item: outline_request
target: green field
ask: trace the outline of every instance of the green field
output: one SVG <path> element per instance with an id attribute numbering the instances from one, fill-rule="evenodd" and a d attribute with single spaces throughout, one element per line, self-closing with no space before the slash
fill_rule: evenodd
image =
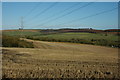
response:
<path id="1" fill-rule="evenodd" d="M 118 36 L 110 34 L 109 34 L 106 36 L 105 34 L 101 34 L 89 33 L 61 33 L 59 34 L 52 34 L 48 35 L 50 34 L 46 35 L 34 36 L 36 38 L 42 37 L 46 37 L 56 39 L 68 39 L 68 40 L 73 38 L 76 39 L 83 39 L 87 40 L 96 39 L 103 39 L 113 41 L 118 41 Z"/>
<path id="2" fill-rule="evenodd" d="M 12 36 L 23 37 L 28 39 L 37 40 L 43 41 L 58 42 L 66 42 L 79 43 L 86 44 L 99 45 L 104 46 L 115 47 L 119 48 L 120 47 L 119 40 L 118 40 L 120 37 L 120 36 L 112 34 L 95 33 L 85 33 L 81 32 L 83 33 L 78 32 L 74 33 L 73 32 L 65 33 L 47 34 L 44 34 L 40 32 L 36 31 L 37 32 L 27 31 L 7 31 L 3 32 L 3 34 Z"/>
<path id="3" fill-rule="evenodd" d="M 34 36 L 42 34 L 39 32 L 26 31 L 21 31 L 17 30 L 15 31 L 3 31 L 3 34 L 12 36 L 16 36 L 20 37 L 23 36 L 21 37 L 26 36 Z"/>
<path id="4" fill-rule="evenodd" d="M 20 37 L 30 36 L 36 38 L 43 37 L 44 38 L 45 37 L 57 39 L 69 39 L 73 38 L 78 39 L 87 39 L 85 40 L 92 39 L 103 39 L 113 41 L 118 41 L 118 39 L 120 36 L 115 35 L 111 34 L 107 34 L 107 37 L 106 34 L 100 33 L 79 33 L 81 32 L 74 33 L 70 32 L 72 33 L 64 33 L 50 34 L 45 35 L 40 32 L 36 32 L 26 31 L 7 31 L 2 33 L 7 35 L 14 36 L 19 36 L 17 37 L 21 36 Z"/>

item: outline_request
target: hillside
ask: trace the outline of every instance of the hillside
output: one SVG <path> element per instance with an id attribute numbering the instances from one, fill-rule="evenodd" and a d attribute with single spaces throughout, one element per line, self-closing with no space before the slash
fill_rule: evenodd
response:
<path id="1" fill-rule="evenodd" d="M 26 39 L 25 40 L 29 42 L 33 42 L 36 48 L 7 48 L 3 47 L 3 77 L 10 78 L 76 78 L 74 77 L 81 78 L 118 78 L 118 72 L 117 74 L 118 68 L 118 49 L 105 47 L 89 45 L 81 44 L 69 43 L 51 42 L 38 41 Z"/>
<path id="2" fill-rule="evenodd" d="M 53 29 L 55 30 L 51 29 L 46 29 L 48 30 L 3 30 L 3 35 L 15 36 L 20 38 L 23 37 L 29 39 L 43 41 L 58 42 L 63 42 L 78 43 L 85 44 L 98 45 L 112 47 L 116 48 L 120 48 L 119 37 L 120 37 L 119 34 L 120 33 L 119 30 L 114 30 L 116 29 L 110 30 L 103 30 L 105 31 L 101 30 L 85 29 L 55 29 L 57 30 Z"/>
<path id="3" fill-rule="evenodd" d="M 120 29 L 116 29 L 102 30 L 98 30 L 90 28 L 87 28 L 83 29 L 55 29 L 57 30 L 51 29 L 45 30 L 41 30 L 41 32 L 46 33 L 61 33 L 74 32 L 81 32 L 94 33 L 103 33 L 116 34 L 120 33 Z"/>
<path id="4" fill-rule="evenodd" d="M 95 33 L 105 33 L 116 34 L 120 34 L 120 29 L 112 29 L 102 30 L 98 30 L 90 28 L 87 28 L 83 29 L 85 28 L 81 29 L 83 28 L 79 29 L 71 29 L 67 28 L 69 29 L 65 28 L 67 29 L 25 29 L 22 31 L 31 32 L 40 32 L 46 34 L 50 33 L 48 34 L 53 33 L 61 33 L 74 32 L 82 32 Z M 19 31 L 17 30 L 3 30 L 3 32 L 6 31 Z"/>

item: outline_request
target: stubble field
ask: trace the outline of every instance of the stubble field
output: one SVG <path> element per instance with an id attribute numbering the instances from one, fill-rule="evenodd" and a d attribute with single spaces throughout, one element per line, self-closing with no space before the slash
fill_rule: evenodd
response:
<path id="1" fill-rule="evenodd" d="M 6 48 L 4 47 L 2 48 L 3 52 L 2 54 L 3 58 L 2 62 L 3 64 L 3 77 L 6 78 L 118 78 L 118 49 L 116 48 L 112 48 L 100 46 L 89 45 L 73 43 L 53 42 L 49 42 L 30 40 L 26 39 L 27 41 L 32 42 L 35 46 L 35 48 Z"/>

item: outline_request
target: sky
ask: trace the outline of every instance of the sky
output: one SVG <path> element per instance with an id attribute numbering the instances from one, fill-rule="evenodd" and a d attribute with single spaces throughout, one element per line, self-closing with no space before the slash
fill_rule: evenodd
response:
<path id="1" fill-rule="evenodd" d="M 51 29 L 68 28 L 84 28 L 103 29 L 117 29 L 118 27 L 118 11 L 117 6 L 118 8 L 118 3 L 116 2 L 3 2 L 2 5 L 2 29 L 18 29 L 21 25 L 21 20 L 23 23 L 24 29 Z M 22 21 L 21 19 L 22 17 Z"/>

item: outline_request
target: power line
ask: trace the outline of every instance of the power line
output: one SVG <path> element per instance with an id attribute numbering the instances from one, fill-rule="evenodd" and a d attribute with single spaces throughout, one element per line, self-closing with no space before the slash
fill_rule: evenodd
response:
<path id="1" fill-rule="evenodd" d="M 64 24 L 76 22 L 82 20 L 92 17 L 106 13 L 113 11 L 119 8 L 118 7 L 108 10 L 104 11 L 94 14 L 84 17 L 82 17 L 78 19 L 73 20 L 63 23 L 56 25 L 57 26 L 64 25 Z M 51 27 L 53 26 L 48 26 Z"/>
<path id="2" fill-rule="evenodd" d="M 59 12 L 54 14 L 46 18 L 42 19 L 42 21 L 44 21 L 50 18 L 52 18 L 56 15 L 55 14 L 57 14 L 57 15 L 66 11 L 72 8 L 73 7 L 74 7 L 80 4 L 81 3 L 77 3 L 73 5 L 72 6 L 65 9 L 61 11 L 59 11 Z"/>
<path id="3" fill-rule="evenodd" d="M 37 26 L 41 26 L 45 24 L 53 21 L 57 19 L 61 18 L 70 14 L 74 13 L 74 12 L 79 10 L 90 5 L 94 3 L 95 2 L 89 2 L 89 3 L 82 6 L 71 11 L 60 16 L 46 22 L 42 24 L 41 24 Z"/>
<path id="4" fill-rule="evenodd" d="M 56 2 L 54 3 L 45 9 L 41 12 L 34 16 L 31 20 L 31 21 L 40 15 L 44 13 L 48 10 L 55 6 L 58 2 Z"/>
<path id="5" fill-rule="evenodd" d="M 41 3 L 39 3 L 31 9 L 24 17 L 25 18 L 29 16 Z"/>
<path id="6" fill-rule="evenodd" d="M 78 18 L 80 19 L 72 20 L 71 21 L 64 23 L 58 25 L 60 25 L 68 23 L 73 23 L 73 22 L 82 20 L 92 17 L 102 14 L 110 12 L 119 8 L 117 7 L 109 10 L 104 11 L 91 15 L 84 17 Z"/>

